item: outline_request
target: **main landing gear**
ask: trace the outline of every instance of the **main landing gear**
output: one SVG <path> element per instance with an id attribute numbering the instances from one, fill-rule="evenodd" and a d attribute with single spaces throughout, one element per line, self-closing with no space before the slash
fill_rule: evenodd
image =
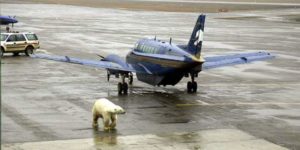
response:
<path id="1" fill-rule="evenodd" d="M 187 92 L 190 93 L 196 93 L 197 91 L 197 82 L 194 81 L 194 79 L 197 74 L 192 73 L 190 74 L 191 76 L 191 80 L 193 81 L 189 81 L 187 84 Z"/>
<path id="2" fill-rule="evenodd" d="M 128 94 L 128 85 L 126 81 L 125 80 L 126 76 L 129 80 L 129 85 L 132 85 L 133 81 L 133 77 L 132 73 L 128 73 L 126 74 L 121 74 L 121 82 L 118 83 L 118 94 L 121 95 L 123 94 L 126 95 Z"/>
<path id="3" fill-rule="evenodd" d="M 121 81 L 118 84 L 118 94 L 121 95 L 123 94 L 126 95 L 128 94 L 128 85 L 126 81 L 125 82 L 125 78 L 128 78 L 128 81 L 129 85 L 132 85 L 133 81 L 133 74 L 130 72 L 122 72 L 114 70 L 107 70 L 107 81 L 109 81 L 110 77 L 110 75 L 115 75 L 116 79 L 117 78 L 121 77 Z"/>

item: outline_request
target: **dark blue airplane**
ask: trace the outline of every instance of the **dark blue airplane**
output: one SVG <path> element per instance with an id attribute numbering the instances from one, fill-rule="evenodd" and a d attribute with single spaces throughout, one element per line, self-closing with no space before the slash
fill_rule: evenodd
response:
<path id="1" fill-rule="evenodd" d="M 176 85 L 183 77 L 189 77 L 192 79 L 187 84 L 187 90 L 189 93 L 193 93 L 197 91 L 197 83 L 195 79 L 202 70 L 237 64 L 246 63 L 258 60 L 273 58 L 273 56 L 268 53 L 264 52 L 244 53 L 224 56 L 216 56 L 203 58 L 201 52 L 202 45 L 205 19 L 205 15 L 200 15 L 197 21 L 187 45 L 174 45 L 171 40 L 168 42 L 161 41 L 156 39 L 142 39 L 137 42 L 134 47 L 124 59 L 116 55 L 109 55 L 106 57 L 102 57 L 101 61 L 78 59 L 80 58 L 73 58 L 66 56 L 58 56 L 39 54 L 32 55 L 32 57 L 79 64 L 89 66 L 107 69 L 107 79 L 109 80 L 110 75 L 115 75 L 118 79 L 121 75 L 121 82 L 118 83 L 118 90 L 119 94 L 127 94 L 128 89 L 128 85 L 124 78 L 129 78 L 129 84 L 132 84 L 133 78 L 132 72 L 135 72 L 138 80 L 142 81 L 151 85 L 156 86 Z"/>
<path id="2" fill-rule="evenodd" d="M 13 26 L 13 24 L 18 22 L 17 18 L 16 20 L 15 17 L 7 16 L 0 16 L 0 23 L 1 25 L 5 25 L 12 24 Z"/>

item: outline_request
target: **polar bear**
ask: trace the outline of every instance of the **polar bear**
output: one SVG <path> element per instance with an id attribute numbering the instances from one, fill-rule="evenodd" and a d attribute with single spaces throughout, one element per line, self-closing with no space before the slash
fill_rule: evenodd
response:
<path id="1" fill-rule="evenodd" d="M 98 119 L 99 117 L 103 119 L 104 129 L 104 130 L 108 130 L 113 129 L 116 127 L 117 119 L 117 114 L 125 114 L 125 113 L 124 109 L 108 100 L 108 99 L 103 98 L 95 101 L 95 102 L 92 109 L 93 117 L 93 127 L 98 127 Z"/>

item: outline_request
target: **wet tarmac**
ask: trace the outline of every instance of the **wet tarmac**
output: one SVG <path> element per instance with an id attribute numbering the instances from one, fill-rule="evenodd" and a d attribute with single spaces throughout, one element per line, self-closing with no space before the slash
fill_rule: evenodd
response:
<path id="1" fill-rule="evenodd" d="M 134 79 L 134 85 L 130 88 L 128 96 L 118 96 L 117 91 L 118 78 L 106 83 L 106 71 L 78 65 L 29 58 L 24 56 L 12 57 L 9 53 L 1 60 L 2 100 L 1 116 L 2 120 L 1 124 L 2 144 L 16 143 L 94 138 L 95 133 L 91 126 L 92 122 L 91 108 L 94 101 L 99 98 L 105 97 L 126 109 L 127 113 L 119 116 L 117 136 L 123 138 L 134 136 L 165 134 L 171 136 L 176 133 L 190 133 L 208 130 L 219 132 L 215 129 L 228 129 L 237 130 L 276 145 L 292 149 L 300 149 L 300 73 L 299 68 L 300 64 L 299 39 L 300 26 L 299 21 L 300 16 L 299 9 L 283 9 L 280 11 L 276 10 L 208 14 L 205 32 L 203 53 L 207 56 L 212 55 L 261 50 L 267 50 L 276 56 L 276 59 L 251 64 L 204 71 L 197 79 L 200 90 L 195 94 L 187 94 L 186 89 L 187 79 L 182 80 L 177 86 L 153 87 L 138 81 Z M 16 30 L 34 32 L 38 34 L 42 47 L 38 52 L 62 55 L 68 55 L 83 58 L 98 59 L 96 54 L 106 55 L 112 53 L 125 56 L 138 38 L 158 36 L 156 37 L 168 41 L 169 37 L 173 38 L 174 43 L 186 43 L 189 37 L 197 17 L 198 13 L 187 13 L 120 10 L 59 5 L 29 4 L 20 5 L 16 4 L 1 4 L 1 14 L 5 15 L 12 14 L 17 16 L 20 22 L 14 26 Z M 100 126 L 97 138 L 106 135 Z"/>

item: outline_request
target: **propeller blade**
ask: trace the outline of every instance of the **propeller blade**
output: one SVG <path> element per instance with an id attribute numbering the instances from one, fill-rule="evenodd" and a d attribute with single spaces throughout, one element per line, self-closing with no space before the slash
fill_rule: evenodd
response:
<path id="1" fill-rule="evenodd" d="M 99 54 L 96 55 L 101 58 L 100 61 L 102 61 L 105 57 Z"/>

